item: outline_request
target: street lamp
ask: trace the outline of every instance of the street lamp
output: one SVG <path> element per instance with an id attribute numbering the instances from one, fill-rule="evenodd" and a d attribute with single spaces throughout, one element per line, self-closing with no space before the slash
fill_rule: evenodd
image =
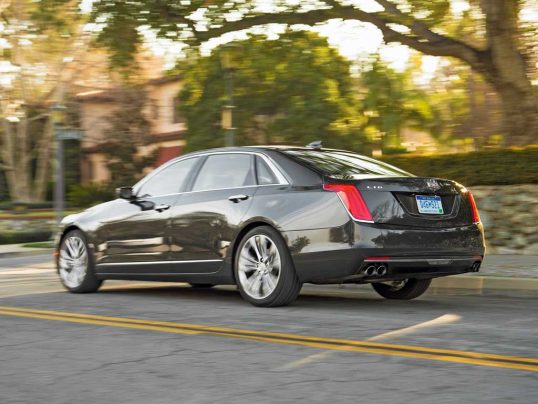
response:
<path id="1" fill-rule="evenodd" d="M 56 103 L 51 106 L 51 117 L 53 134 L 56 141 L 56 166 L 55 175 L 54 198 L 55 215 L 57 223 L 59 223 L 63 217 L 65 193 L 64 176 L 64 158 L 62 133 L 64 124 L 64 115 L 66 107 L 60 104 Z"/>
<path id="2" fill-rule="evenodd" d="M 226 131 L 225 146 L 233 146 L 235 143 L 235 131 L 236 129 L 233 124 L 233 110 L 235 107 L 233 97 L 233 75 L 234 71 L 238 66 L 238 61 L 237 56 L 239 47 L 232 43 L 229 43 L 222 46 L 220 52 L 221 64 L 225 74 L 225 78 L 227 101 L 222 110 L 221 123 L 222 128 Z"/>

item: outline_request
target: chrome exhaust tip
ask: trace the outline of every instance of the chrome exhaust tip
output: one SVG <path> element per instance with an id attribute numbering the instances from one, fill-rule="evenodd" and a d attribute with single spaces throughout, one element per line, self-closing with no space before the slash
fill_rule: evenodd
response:
<path id="1" fill-rule="evenodd" d="M 379 265 L 377 268 L 377 275 L 382 276 L 386 275 L 387 271 L 387 269 L 385 265 Z"/>
<path id="2" fill-rule="evenodd" d="M 377 273 L 376 268 L 374 265 L 369 265 L 364 271 L 364 272 L 367 276 L 371 276 Z"/>

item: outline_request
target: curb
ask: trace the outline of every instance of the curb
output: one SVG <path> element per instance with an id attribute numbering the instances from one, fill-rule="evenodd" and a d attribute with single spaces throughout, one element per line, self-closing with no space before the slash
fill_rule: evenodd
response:
<path id="1" fill-rule="evenodd" d="M 452 289 L 463 290 L 480 294 L 491 292 L 509 291 L 516 292 L 534 292 L 538 297 L 538 278 L 521 278 L 509 277 L 487 276 L 467 276 L 459 275 L 433 279 L 431 287 L 433 291 L 438 289 L 443 290 L 450 290 Z"/>
<path id="2" fill-rule="evenodd" d="M 45 255 L 49 254 L 48 255 L 52 256 L 53 252 L 53 249 L 31 248 L 27 248 L 30 250 L 28 251 L 16 251 L 4 252 L 0 252 L 0 259 L 5 258 L 10 258 L 30 256 Z"/>

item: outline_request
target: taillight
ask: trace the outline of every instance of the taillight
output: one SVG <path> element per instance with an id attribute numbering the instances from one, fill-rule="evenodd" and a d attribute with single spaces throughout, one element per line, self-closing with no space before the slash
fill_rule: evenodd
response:
<path id="1" fill-rule="evenodd" d="M 471 192 L 469 191 L 468 190 L 467 195 L 468 200 L 472 213 L 473 223 L 480 223 L 480 218 L 478 209 L 474 198 Z"/>
<path id="2" fill-rule="evenodd" d="M 345 206 L 352 216 L 354 218 L 358 220 L 373 221 L 372 216 L 362 196 L 354 184 L 324 184 L 323 186 L 324 190 L 338 193 Z"/>

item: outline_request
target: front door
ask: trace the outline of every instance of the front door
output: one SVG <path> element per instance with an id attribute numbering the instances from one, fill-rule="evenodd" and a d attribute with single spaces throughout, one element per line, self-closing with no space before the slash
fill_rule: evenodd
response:
<path id="1" fill-rule="evenodd" d="M 170 269 L 169 265 L 170 245 L 169 241 L 171 209 L 187 182 L 188 176 L 200 159 L 191 158 L 175 162 L 155 171 L 137 185 L 134 190 L 136 198 L 130 201 L 124 200 L 114 201 L 110 210 L 111 214 L 100 223 L 99 233 L 104 243 L 100 243 L 97 247 L 98 253 L 98 271 L 102 273 L 151 274 L 168 273 Z"/>

